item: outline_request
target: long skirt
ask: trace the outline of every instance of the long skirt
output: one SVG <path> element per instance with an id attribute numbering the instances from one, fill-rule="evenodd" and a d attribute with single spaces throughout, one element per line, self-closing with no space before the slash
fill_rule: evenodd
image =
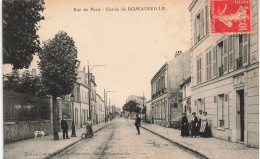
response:
<path id="1" fill-rule="evenodd" d="M 193 136 L 197 137 L 195 136 L 198 136 L 198 130 L 196 129 L 198 129 L 196 125 L 197 124 L 192 124 L 191 127 L 191 138 Z"/>
<path id="2" fill-rule="evenodd" d="M 182 125 L 181 130 L 181 136 L 185 137 L 189 136 L 189 133 L 188 124 L 184 125 Z"/>
<path id="3" fill-rule="evenodd" d="M 201 137 L 208 138 L 206 137 L 211 137 L 212 136 L 211 132 L 210 127 L 209 127 L 207 122 L 202 122 L 201 124 L 200 133 Z"/>
<path id="4" fill-rule="evenodd" d="M 93 137 L 94 133 L 93 135 L 93 130 L 91 125 L 87 125 L 86 129 L 87 133 L 86 134 L 86 138 L 88 138 Z"/>

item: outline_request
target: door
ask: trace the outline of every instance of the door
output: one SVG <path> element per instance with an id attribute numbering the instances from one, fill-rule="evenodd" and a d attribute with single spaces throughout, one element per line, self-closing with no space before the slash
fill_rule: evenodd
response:
<path id="1" fill-rule="evenodd" d="M 244 109 L 244 90 L 239 90 L 241 91 L 238 91 L 239 96 L 240 108 L 240 128 L 241 130 L 240 129 L 241 133 L 241 141 L 244 142 L 244 120 L 245 116 Z"/>

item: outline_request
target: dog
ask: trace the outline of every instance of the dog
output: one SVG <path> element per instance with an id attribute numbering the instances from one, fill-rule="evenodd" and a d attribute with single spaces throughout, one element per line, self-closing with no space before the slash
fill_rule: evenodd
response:
<path id="1" fill-rule="evenodd" d="M 37 140 L 37 136 L 40 135 L 42 136 L 42 141 L 45 135 L 45 129 L 42 130 L 44 131 L 37 131 L 37 129 L 34 133 L 34 139 Z"/>

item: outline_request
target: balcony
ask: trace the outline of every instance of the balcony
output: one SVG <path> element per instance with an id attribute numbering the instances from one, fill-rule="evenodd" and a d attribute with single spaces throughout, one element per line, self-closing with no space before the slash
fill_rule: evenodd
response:
<path id="1" fill-rule="evenodd" d="M 240 58 L 236 59 L 237 66 L 237 70 L 238 69 L 242 68 L 243 65 L 242 61 L 242 57 L 238 57 Z"/>
<path id="2" fill-rule="evenodd" d="M 223 69 L 223 65 L 222 64 L 220 68 L 219 66 L 219 77 L 221 77 L 224 73 Z"/>

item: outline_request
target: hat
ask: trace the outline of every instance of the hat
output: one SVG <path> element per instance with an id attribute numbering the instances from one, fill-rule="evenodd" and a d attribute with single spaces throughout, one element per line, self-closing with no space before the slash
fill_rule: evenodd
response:
<path id="1" fill-rule="evenodd" d="M 207 116 L 207 112 L 204 112 L 203 112 L 203 115 L 205 113 Z"/>
<path id="2" fill-rule="evenodd" d="M 192 115 L 197 113 L 193 112 Z"/>

